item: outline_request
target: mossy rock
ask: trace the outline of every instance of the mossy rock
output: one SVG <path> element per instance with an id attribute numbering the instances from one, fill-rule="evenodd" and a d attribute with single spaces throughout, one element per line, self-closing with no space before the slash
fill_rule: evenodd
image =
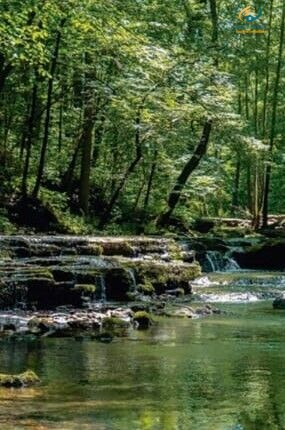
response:
<path id="1" fill-rule="evenodd" d="M 108 256 L 118 256 L 133 257 L 135 256 L 135 252 L 132 246 L 126 241 L 122 241 L 116 242 L 111 241 L 109 242 L 104 242 L 102 245 L 103 251 L 103 255 Z"/>
<path id="2" fill-rule="evenodd" d="M 183 251 L 181 247 L 174 241 L 173 242 L 171 241 L 168 246 L 168 250 L 171 260 L 175 260 L 182 261 L 183 259 Z"/>
<path id="3" fill-rule="evenodd" d="M 150 281 L 146 279 L 144 283 L 143 284 L 139 284 L 137 288 L 139 292 L 143 294 L 148 296 L 152 296 L 155 292 L 155 289 L 153 285 Z"/>
<path id="4" fill-rule="evenodd" d="M 38 384 L 40 381 L 39 377 L 32 371 L 31 370 L 27 370 L 26 372 L 17 375 L 9 374 L 0 374 L 0 386 L 8 388 L 16 388 L 32 386 Z"/>
<path id="5" fill-rule="evenodd" d="M 149 313 L 145 311 L 139 311 L 135 313 L 133 318 L 134 322 L 136 322 L 139 330 L 145 330 L 149 328 L 153 323 L 153 321 Z"/>
<path id="6" fill-rule="evenodd" d="M 78 291 L 84 294 L 89 295 L 94 294 L 96 291 L 96 286 L 92 284 L 76 284 L 73 288 L 74 291 Z"/>
<path id="7" fill-rule="evenodd" d="M 279 297 L 275 299 L 273 303 L 273 308 L 276 309 L 280 309 L 285 310 L 285 297 Z"/>
<path id="8" fill-rule="evenodd" d="M 103 247 L 100 245 L 92 244 L 88 244 L 88 245 L 76 247 L 77 253 L 80 255 L 86 255 L 97 256 L 101 256 L 103 253 Z"/>
<path id="9" fill-rule="evenodd" d="M 11 251 L 10 251 L 6 249 L 1 249 L 0 252 L 0 259 L 11 259 Z"/>
<path id="10" fill-rule="evenodd" d="M 168 289 L 183 288 L 186 294 L 190 294 L 191 290 L 189 286 L 189 282 L 201 275 L 201 269 L 198 263 L 191 264 L 179 262 L 175 263 L 163 263 L 155 261 L 146 262 L 145 260 L 140 262 L 135 262 L 134 266 L 138 279 L 139 285 L 147 285 L 152 284 L 155 290 L 158 295 L 163 294 Z"/>
<path id="11" fill-rule="evenodd" d="M 127 329 L 129 328 L 129 323 L 126 321 L 116 317 L 108 317 L 103 320 L 102 325 L 102 329 L 111 336 L 117 336 L 119 337 L 126 336 L 127 333 Z"/>

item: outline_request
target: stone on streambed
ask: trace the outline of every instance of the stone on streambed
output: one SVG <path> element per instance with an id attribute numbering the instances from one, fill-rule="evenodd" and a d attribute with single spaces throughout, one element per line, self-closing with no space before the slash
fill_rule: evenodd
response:
<path id="1" fill-rule="evenodd" d="M 273 308 L 276 309 L 283 309 L 284 311 L 285 307 L 285 296 L 281 296 L 277 298 L 273 301 Z"/>
<path id="2" fill-rule="evenodd" d="M 39 383 L 40 381 L 39 377 L 32 371 L 28 370 L 18 375 L 8 374 L 0 374 L 0 386 L 8 388 L 16 388 L 27 387 L 35 385 Z"/>
<path id="3" fill-rule="evenodd" d="M 153 321 L 149 313 L 145 311 L 139 311 L 135 313 L 133 319 L 136 324 L 138 329 L 141 330 L 145 330 L 149 328 L 153 323 Z"/>
<path id="4" fill-rule="evenodd" d="M 127 330 L 128 330 L 130 326 L 130 322 L 115 316 L 111 316 L 103 319 L 102 326 L 102 328 L 104 332 L 105 338 L 107 334 L 112 337 L 116 336 L 119 337 L 123 337 L 127 335 Z"/>

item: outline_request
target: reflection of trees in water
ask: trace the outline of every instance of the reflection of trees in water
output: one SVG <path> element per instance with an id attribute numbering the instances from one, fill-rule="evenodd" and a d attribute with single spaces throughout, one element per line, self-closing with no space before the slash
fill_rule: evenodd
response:
<path id="1" fill-rule="evenodd" d="M 243 345 L 235 353 L 230 361 L 231 371 L 229 375 L 229 384 L 232 384 L 232 390 L 228 387 L 226 391 L 231 393 L 233 400 L 232 404 L 237 416 L 237 421 L 241 426 L 241 428 L 249 430 L 254 429 L 264 429 L 276 430 L 284 427 L 284 417 L 282 425 L 281 418 L 284 411 L 278 410 L 278 406 L 284 404 L 285 397 L 285 393 L 280 384 L 280 372 L 281 360 L 275 358 L 268 348 L 263 348 L 262 345 L 266 346 L 270 338 L 270 333 L 258 333 L 245 330 L 243 334 L 247 334 L 248 348 Z M 280 397 L 280 390 L 282 390 L 282 394 Z M 239 339 L 236 340 L 238 345 Z"/>
<path id="2" fill-rule="evenodd" d="M 89 376 L 87 365 L 86 352 L 86 342 L 75 341 L 74 339 L 57 339 L 46 339 L 45 344 L 44 342 L 45 350 L 43 365 L 43 371 L 45 380 L 48 382 L 48 389 L 50 393 L 54 392 L 58 395 L 64 394 L 68 391 L 71 394 L 84 398 L 88 398 L 87 393 L 85 396 L 86 386 Z"/>
<path id="3" fill-rule="evenodd" d="M 145 333 L 136 331 L 130 339 L 119 339 L 108 345 L 89 341 L 77 342 L 72 339 L 47 339 L 36 342 L 17 342 L 1 344 L 0 356 L 3 371 L 20 371 L 27 367 L 35 369 L 47 384 L 44 390 L 53 404 L 58 404 L 58 410 L 48 410 L 52 416 L 65 416 L 86 419 L 91 418 L 103 428 L 116 430 L 131 427 L 141 430 L 177 430 L 189 428 L 206 428 L 209 423 L 211 429 L 233 428 L 239 424 L 245 430 L 276 430 L 285 427 L 283 407 L 285 399 L 285 389 L 282 385 L 283 378 L 281 353 L 284 349 L 279 341 L 278 351 L 267 348 L 269 340 L 279 339 L 280 335 L 272 332 L 272 339 L 261 329 L 237 326 L 233 323 L 216 325 L 214 320 L 195 321 L 190 324 L 188 320 L 174 322 L 169 320 L 166 324 L 161 323 Z M 76 413 L 70 406 L 69 400 L 78 404 Z"/>
<path id="4" fill-rule="evenodd" d="M 22 339 L 12 338 L 3 340 L 0 344 L 0 357 L 1 367 L 0 372 L 15 373 L 19 373 L 28 368 L 40 373 L 43 363 L 44 350 L 42 341 L 38 339 L 36 340 L 29 340 L 28 338 Z"/>

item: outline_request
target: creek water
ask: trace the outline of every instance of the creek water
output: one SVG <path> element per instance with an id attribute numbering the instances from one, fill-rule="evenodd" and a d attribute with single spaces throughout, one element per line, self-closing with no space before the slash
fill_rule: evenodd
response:
<path id="1" fill-rule="evenodd" d="M 16 429 L 107 430 L 200 430 L 285 429 L 285 333 L 284 329 L 285 311 L 272 310 L 272 301 L 259 301 L 252 303 L 230 303 L 219 304 L 227 313 L 209 318 L 195 319 L 163 318 L 147 332 L 132 331 L 129 337 L 118 339 L 110 344 L 103 344 L 90 340 L 78 341 L 73 339 L 1 340 L 0 345 L 1 372 L 20 372 L 27 368 L 31 368 L 38 373 L 42 381 L 41 386 L 20 390 L 0 389 L 0 428 L 4 430 Z"/>

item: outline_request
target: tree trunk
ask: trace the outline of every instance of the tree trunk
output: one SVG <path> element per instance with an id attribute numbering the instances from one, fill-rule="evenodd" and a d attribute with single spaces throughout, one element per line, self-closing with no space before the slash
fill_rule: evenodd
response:
<path id="1" fill-rule="evenodd" d="M 263 100 L 262 121 L 262 128 L 263 138 L 265 138 L 266 134 L 266 130 L 267 106 L 269 87 L 269 70 L 270 52 L 272 24 L 273 2 L 273 0 L 271 0 L 270 5 L 269 19 L 268 30 L 268 34 L 266 46 L 266 63 L 265 82 L 265 86 Z"/>
<path id="2" fill-rule="evenodd" d="M 276 71 L 276 76 L 273 95 L 272 108 L 272 112 L 270 134 L 270 146 L 269 144 L 270 155 L 272 158 L 272 155 L 274 144 L 276 124 L 276 116 L 278 100 L 278 95 L 280 80 L 282 61 L 284 42 L 285 18 L 285 0 L 283 1 L 280 37 L 277 66 Z M 265 172 L 264 199 L 263 207 L 262 220 L 262 224 L 263 228 L 266 228 L 268 224 L 269 192 L 270 194 L 271 169 L 272 171 L 271 162 L 271 161 L 266 165 Z"/>
<path id="3" fill-rule="evenodd" d="M 37 83 L 35 83 L 33 88 L 32 99 L 32 104 L 29 118 L 28 125 L 27 136 L 25 144 L 26 148 L 26 154 L 23 172 L 22 181 L 22 194 L 25 196 L 27 193 L 27 181 L 29 169 L 31 151 L 32 143 L 34 136 L 34 131 L 36 119 L 37 97 L 38 88 L 37 87 Z"/>
<path id="4" fill-rule="evenodd" d="M 169 195 L 168 202 L 168 208 L 167 212 L 161 215 L 158 220 L 158 225 L 162 226 L 167 225 L 172 214 L 181 196 L 181 194 L 190 176 L 193 172 L 198 166 L 201 160 L 207 151 L 210 136 L 212 125 L 212 120 L 208 119 L 205 124 L 203 130 L 201 138 L 199 143 L 195 149 L 191 159 L 187 162 L 178 178 L 174 187 Z"/>
<path id="5" fill-rule="evenodd" d="M 234 214 L 236 210 L 239 205 L 239 189 L 240 183 L 241 163 L 241 159 L 239 151 L 237 154 L 236 168 L 235 171 L 234 185 L 232 199 L 232 210 Z"/>
<path id="6" fill-rule="evenodd" d="M 157 163 L 158 151 L 156 147 L 154 154 L 154 157 L 153 162 L 151 168 L 150 174 L 147 186 L 147 189 L 144 201 L 144 211 L 145 213 L 147 209 L 149 204 L 150 196 L 152 188 L 153 181 L 155 174 L 157 166 Z"/>
<path id="7" fill-rule="evenodd" d="M 79 204 L 81 209 L 83 210 L 84 214 L 88 214 L 89 204 L 90 182 L 90 176 L 92 153 L 92 136 L 96 118 L 95 109 L 93 105 L 94 101 L 89 99 L 86 106 L 84 110 L 84 121 L 82 133 L 80 140 L 80 146 L 82 149 L 81 167 L 80 176 L 79 199 Z"/>
<path id="8" fill-rule="evenodd" d="M 60 103 L 59 110 L 58 128 L 58 150 L 60 153 L 62 149 L 63 133 L 63 105 L 64 104 Z"/>
<path id="9" fill-rule="evenodd" d="M 142 193 L 145 186 L 145 183 L 143 179 L 141 182 L 141 184 L 138 190 L 134 205 L 132 211 L 134 212 L 136 211 L 139 204 Z"/>
<path id="10" fill-rule="evenodd" d="M 42 178 L 44 172 L 46 152 L 48 144 L 49 136 L 49 131 L 51 116 L 52 95 L 55 75 L 57 64 L 62 33 L 62 29 L 64 25 L 66 20 L 62 18 L 59 29 L 57 32 L 54 53 L 51 63 L 50 76 L 48 83 L 48 87 L 46 109 L 46 114 L 44 130 L 44 134 L 42 146 L 38 171 L 35 186 L 33 192 L 33 196 L 37 198 Z"/>
<path id="11" fill-rule="evenodd" d="M 217 43 L 218 39 L 218 18 L 217 9 L 216 0 L 209 0 L 210 6 L 211 17 L 212 23 L 212 41 L 215 45 Z"/>
<path id="12" fill-rule="evenodd" d="M 136 129 L 135 138 L 136 152 L 136 156 L 132 163 L 129 166 L 124 176 L 119 183 L 107 207 L 103 214 L 100 222 L 99 227 L 102 228 L 107 224 L 111 217 L 114 207 L 117 202 L 121 192 L 124 188 L 127 181 L 129 177 L 134 171 L 136 167 L 140 161 L 142 157 L 141 136 L 140 130 L 141 118 L 141 111 L 143 107 L 140 106 L 137 113 L 136 120 Z"/>

